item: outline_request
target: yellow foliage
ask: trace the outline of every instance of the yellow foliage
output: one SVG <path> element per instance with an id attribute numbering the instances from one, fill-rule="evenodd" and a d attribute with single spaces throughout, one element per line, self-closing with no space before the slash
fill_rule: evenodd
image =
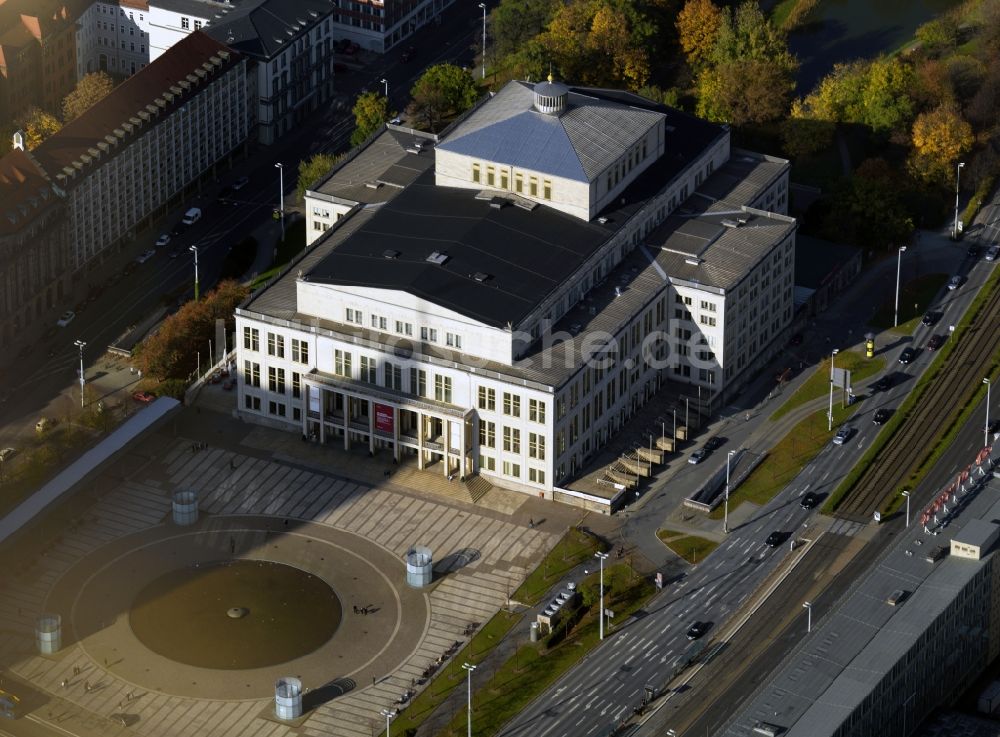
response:
<path id="1" fill-rule="evenodd" d="M 678 14 L 676 22 L 681 47 L 691 65 L 697 68 L 703 66 L 708 60 L 714 47 L 721 20 L 721 10 L 710 0 L 688 0 Z"/>
<path id="2" fill-rule="evenodd" d="M 974 138 L 971 126 L 955 108 L 942 105 L 932 111 L 920 114 L 914 122 L 912 130 L 913 151 L 908 165 L 914 174 L 922 179 L 943 184 L 952 180 L 954 169 L 961 156 L 970 150 L 974 142 Z"/>

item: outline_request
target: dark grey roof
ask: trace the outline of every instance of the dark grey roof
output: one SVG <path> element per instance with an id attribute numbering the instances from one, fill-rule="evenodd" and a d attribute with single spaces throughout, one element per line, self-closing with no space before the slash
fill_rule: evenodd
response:
<path id="1" fill-rule="evenodd" d="M 336 6 L 334 0 L 240 0 L 227 12 L 220 12 L 212 18 L 204 29 L 207 34 L 230 47 L 258 60 L 269 60 L 284 50 L 289 44 L 330 13 Z"/>
<path id="2" fill-rule="evenodd" d="M 602 173 L 609 165 L 623 157 L 632 145 L 661 119 L 665 117 L 665 107 L 658 110 L 647 100 L 645 108 L 601 97 L 584 88 L 570 88 L 567 108 L 561 115 L 551 115 L 533 110 L 534 95 L 532 85 L 513 80 L 503 87 L 496 96 L 455 127 L 439 145 L 440 149 L 512 166 L 539 171 L 572 180 L 589 182 Z"/>
<path id="3" fill-rule="evenodd" d="M 151 0 L 150 5 L 158 8 L 198 18 L 209 19 L 218 13 L 229 12 L 241 0 L 236 0 L 232 3 L 227 3 L 222 0 Z"/>

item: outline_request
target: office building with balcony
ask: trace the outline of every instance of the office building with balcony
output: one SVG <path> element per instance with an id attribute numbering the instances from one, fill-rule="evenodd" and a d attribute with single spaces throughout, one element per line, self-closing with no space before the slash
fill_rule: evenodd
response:
<path id="1" fill-rule="evenodd" d="M 239 412 L 247 419 L 288 428 L 321 442 L 414 458 L 452 477 L 476 474 L 528 493 L 559 499 L 559 488 L 668 378 L 698 384 L 717 397 L 741 383 L 774 351 L 791 316 L 795 221 L 785 215 L 788 162 L 730 149 L 730 131 L 628 93 L 565 86 L 551 81 L 534 85 L 513 81 L 437 137 L 390 125 L 311 188 L 306 195 L 308 250 L 286 273 L 238 308 Z"/>

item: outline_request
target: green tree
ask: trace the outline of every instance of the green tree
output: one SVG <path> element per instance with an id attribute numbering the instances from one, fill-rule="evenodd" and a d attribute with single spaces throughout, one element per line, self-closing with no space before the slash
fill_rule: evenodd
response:
<path id="1" fill-rule="evenodd" d="M 958 27 L 954 19 L 950 15 L 945 14 L 918 27 L 915 32 L 915 38 L 928 53 L 934 55 L 940 54 L 954 48 L 958 41 Z"/>
<path id="2" fill-rule="evenodd" d="M 330 171 L 339 160 L 339 156 L 321 153 L 315 155 L 308 159 L 300 160 L 298 167 L 298 176 L 296 192 L 298 202 L 303 202 L 306 191 L 310 186 Z"/>
<path id="3" fill-rule="evenodd" d="M 73 90 L 62 100 L 63 120 L 68 123 L 77 118 L 112 91 L 115 85 L 111 77 L 103 72 L 90 73 L 81 78 Z"/>
<path id="4" fill-rule="evenodd" d="M 912 120 L 914 105 L 909 93 L 915 84 L 914 70 L 906 63 L 897 58 L 881 57 L 872 61 L 858 61 L 847 64 L 836 64 L 833 69 L 802 102 L 798 110 L 798 118 L 860 124 L 882 133 L 902 129 Z"/>
<path id="5" fill-rule="evenodd" d="M 792 158 L 798 158 L 812 154 L 829 147 L 832 143 L 835 130 L 835 123 L 825 120 L 815 120 L 801 117 L 795 113 L 801 104 L 793 103 L 791 117 L 783 121 L 780 126 L 783 145 L 785 154 Z"/>
<path id="6" fill-rule="evenodd" d="M 712 68 L 705 68 L 699 76 L 698 100 L 698 114 L 710 120 L 730 123 L 737 126 L 749 123 L 759 123 L 778 119 L 787 112 L 793 88 L 786 71 L 775 62 L 765 59 L 753 59 L 740 62 L 727 62 Z"/>
<path id="7" fill-rule="evenodd" d="M 61 122 L 53 115 L 37 107 L 31 107 L 16 120 L 16 126 L 25 132 L 25 144 L 28 150 L 33 150 L 46 139 L 60 130 L 62 126 Z"/>
<path id="8" fill-rule="evenodd" d="M 445 117 L 461 113 L 474 105 L 480 94 L 473 78 L 468 71 L 451 64 L 445 63 L 429 67 L 416 82 L 411 90 L 412 103 L 411 108 L 418 118 L 424 121 L 431 131 L 436 131 Z"/>
<path id="9" fill-rule="evenodd" d="M 942 105 L 935 109 L 917 116 L 912 128 L 913 151 L 908 161 L 909 170 L 919 179 L 927 183 L 948 184 L 954 180 L 956 164 L 964 154 L 970 150 L 974 141 L 972 128 L 956 109 L 950 106 Z"/>
<path id="10" fill-rule="evenodd" d="M 696 69 L 702 68 L 709 60 L 713 52 L 722 18 L 722 11 L 710 0 L 688 0 L 677 15 L 676 24 L 679 43 L 690 65 Z"/>
<path id="11" fill-rule="evenodd" d="M 518 54 L 522 47 L 545 30 L 557 5 L 549 0 L 504 0 L 490 12 L 490 29 L 495 52 L 498 58 L 506 58 Z"/>
<path id="12" fill-rule="evenodd" d="M 791 79 L 798 67 L 798 63 L 794 56 L 789 52 L 784 34 L 773 26 L 763 14 L 756 0 L 747 0 L 738 6 L 734 14 L 728 7 L 723 10 L 716 36 L 716 42 L 711 55 L 711 62 L 716 65 L 734 62 L 738 63 L 762 60 L 771 62 L 786 73 Z"/>
<path id="13" fill-rule="evenodd" d="M 350 141 L 352 146 L 356 146 L 363 142 L 373 133 L 380 128 L 382 124 L 391 118 L 388 108 L 388 101 L 386 97 L 375 92 L 365 92 L 358 96 L 352 111 L 356 121 L 356 127 L 352 134 Z"/>
<path id="14" fill-rule="evenodd" d="M 905 184 L 901 187 L 899 174 L 882 159 L 871 159 L 861 163 L 853 177 L 840 183 L 833 191 L 828 210 L 821 229 L 824 236 L 833 240 L 849 242 L 866 249 L 885 249 L 891 245 L 909 241 L 913 230 L 913 220 L 907 208 L 905 198 Z"/>

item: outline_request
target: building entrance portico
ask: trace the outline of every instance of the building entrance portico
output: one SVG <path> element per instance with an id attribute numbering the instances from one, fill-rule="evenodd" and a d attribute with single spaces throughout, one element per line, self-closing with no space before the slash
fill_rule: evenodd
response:
<path id="1" fill-rule="evenodd" d="M 315 371 L 303 377 L 302 392 L 302 434 L 322 444 L 340 442 L 349 451 L 354 443 L 365 443 L 371 455 L 380 449 L 391 451 L 395 461 L 399 461 L 404 453 L 417 456 L 418 468 L 422 470 L 436 462 L 441 461 L 444 476 L 456 475 L 463 478 L 477 471 L 472 440 L 477 437 L 476 417 L 474 411 L 423 398 L 415 398 L 388 388 L 360 384 Z"/>

